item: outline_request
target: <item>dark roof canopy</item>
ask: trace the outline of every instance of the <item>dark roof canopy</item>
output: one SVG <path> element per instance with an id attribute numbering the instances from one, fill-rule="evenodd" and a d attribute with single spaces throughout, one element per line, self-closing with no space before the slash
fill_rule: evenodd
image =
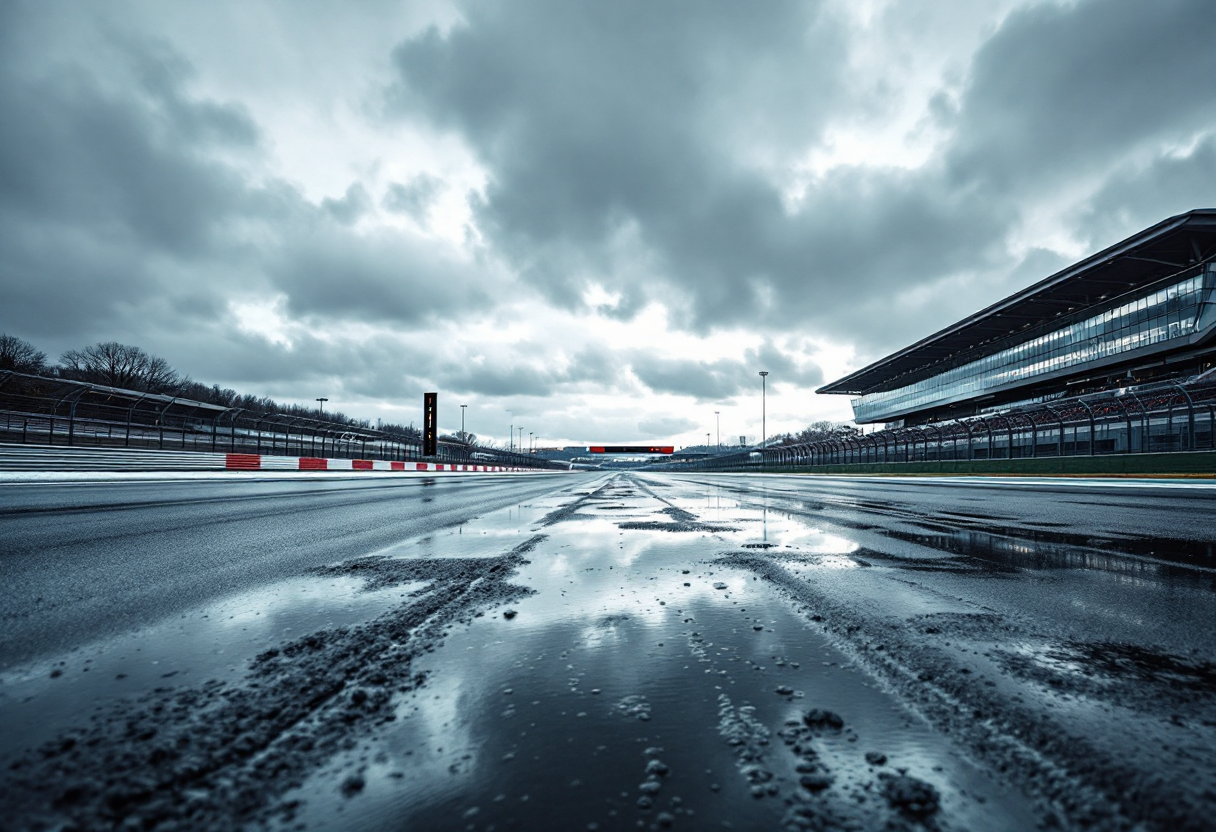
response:
<path id="1" fill-rule="evenodd" d="M 1136 234 L 918 342 L 817 390 L 821 393 L 861 394 L 910 383 L 931 374 L 934 364 L 974 350 L 977 358 L 994 350 L 1010 336 L 1078 310 L 1101 303 L 1152 284 L 1216 258 L 1216 209 L 1198 209 L 1169 218 Z"/>

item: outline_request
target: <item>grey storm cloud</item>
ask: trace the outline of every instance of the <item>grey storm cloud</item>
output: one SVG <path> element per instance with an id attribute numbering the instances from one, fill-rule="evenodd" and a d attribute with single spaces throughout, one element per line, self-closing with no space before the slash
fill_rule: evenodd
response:
<path id="1" fill-rule="evenodd" d="M 135 43 L 128 52 L 130 60 L 117 80 L 133 84 L 127 93 L 104 88 L 84 66 L 54 67 L 42 75 L 26 76 L 7 62 L 0 77 L 0 105 L 9 116 L 0 128 L 0 161 L 6 213 L 39 227 L 91 227 L 98 232 L 127 238 L 134 245 L 183 256 L 199 254 L 214 242 L 218 222 L 241 210 L 246 193 L 236 172 L 209 159 L 211 149 L 253 148 L 257 142 L 258 130 L 241 107 L 203 100 L 188 100 L 182 91 L 189 74 L 180 61 L 154 47 Z"/>
<path id="2" fill-rule="evenodd" d="M 393 182 L 389 184 L 382 205 L 389 211 L 406 215 L 419 224 L 426 224 L 427 214 L 445 188 L 444 183 L 437 177 L 427 174 L 420 174 L 406 183 Z"/>
<path id="3" fill-rule="evenodd" d="M 347 189 L 343 197 L 338 199 L 330 198 L 324 199 L 321 204 L 322 209 L 342 225 L 352 225 L 368 212 L 371 207 L 371 200 L 365 188 L 359 183 L 352 183 Z"/>
<path id="4" fill-rule="evenodd" d="M 443 313 L 464 314 L 493 304 L 483 270 L 475 263 L 461 262 L 444 250 L 402 234 L 379 231 L 356 236 L 315 217 L 301 217 L 293 234 L 281 240 L 263 259 L 272 284 L 286 296 L 288 309 L 297 317 L 325 316 L 341 320 L 418 323 Z"/>
<path id="5" fill-rule="evenodd" d="M 770 341 L 766 341 L 759 348 L 744 350 L 741 358 L 711 361 L 657 358 L 640 350 L 631 356 L 631 368 L 636 377 L 653 391 L 694 397 L 699 402 L 723 402 L 759 388 L 758 370 L 765 369 L 770 373 L 769 386 L 786 385 L 813 388 L 824 382 L 822 370 L 814 363 L 798 363 Z"/>
<path id="6" fill-rule="evenodd" d="M 1216 207 L 1216 133 L 1212 133 L 1184 153 L 1164 153 L 1154 156 L 1148 164 L 1126 166 L 1117 170 L 1107 179 L 1086 210 L 1077 217 L 1076 225 L 1087 238 L 1103 244 L 1116 242 L 1127 225 L 1145 226 L 1181 210 L 1180 206 Z"/>
<path id="7" fill-rule="evenodd" d="M 617 389 L 621 381 L 622 370 L 615 357 L 606 349 L 593 345 L 577 350 L 560 361 L 553 361 L 542 344 L 521 343 L 516 345 L 512 353 L 470 358 L 466 356 L 446 357 L 429 362 L 428 375 L 453 392 L 495 396 L 525 396 L 545 398 L 565 395 L 573 386 L 608 391 Z"/>
<path id="8" fill-rule="evenodd" d="M 557 300 L 571 301 L 580 295 L 579 277 L 566 268 L 568 260 L 600 257 L 623 223 L 637 222 L 645 243 L 660 255 L 664 269 L 678 277 L 696 275 L 694 305 L 717 312 L 754 306 L 749 278 L 764 277 L 769 267 L 756 248 L 780 228 L 784 208 L 775 190 L 731 162 L 732 142 L 746 140 L 746 129 L 763 130 L 768 137 L 802 138 L 819 130 L 837 85 L 833 80 L 842 57 L 839 33 L 819 12 L 817 4 L 792 3 L 767 5 L 764 15 L 732 3 L 705 4 L 692 16 L 662 4 L 630 3 L 585 6 L 536 2 L 511 9 L 488 3 L 466 8 L 466 23 L 445 37 L 433 30 L 401 46 L 394 55 L 405 84 L 395 92 L 399 108 L 423 108 L 437 123 L 460 130 L 480 152 L 493 174 L 478 219 L 502 248 Z"/>
<path id="9" fill-rule="evenodd" d="M 599 275 L 639 310 L 638 294 L 665 299 L 687 326 L 701 330 L 767 321 L 788 326 L 800 323 L 853 339 L 890 346 L 908 327 L 850 313 L 859 299 L 890 295 L 952 275 L 983 272 L 1005 264 L 1004 242 L 1025 211 L 1023 183 L 1052 184 L 1094 169 L 1150 140 L 1185 139 L 1195 130 L 1215 127 L 1216 70 L 1209 35 L 1216 30 L 1216 7 L 1206 0 L 1175 0 L 1158 4 L 1091 1 L 1015 10 L 980 50 L 955 104 L 940 95 L 933 110 L 952 133 L 940 156 L 913 172 L 873 166 L 837 168 L 813 184 L 792 210 L 769 175 L 746 162 L 755 148 L 785 152 L 818 145 L 824 125 L 849 96 L 872 97 L 871 108 L 890 103 L 882 94 L 850 89 L 843 47 L 851 32 L 814 3 L 768 4 L 761 11 L 736 4 L 701 4 L 696 15 L 680 15 L 664 4 L 465 4 L 462 24 L 443 34 L 434 29 L 402 43 L 393 55 L 400 79 L 389 98 L 401 114 L 423 114 L 437 125 L 462 133 L 491 174 L 477 220 L 502 252 L 556 303 L 577 307 L 588 275 Z M 613 244 L 627 229 L 654 270 L 635 275 L 608 265 Z M 1194 208 L 1178 197 L 1170 211 Z"/>
<path id="10" fill-rule="evenodd" d="M 33 43 L 18 43 L 23 20 L 10 9 L 0 70 L 0 202 L 0 283 L 4 284 L 3 326 L 33 338 L 98 340 L 155 338 L 157 329 L 202 332 L 208 323 L 228 314 L 228 300 L 246 291 L 281 292 L 294 314 L 410 323 L 491 306 L 487 270 L 407 233 L 359 235 L 351 226 L 373 207 L 364 185 L 353 182 L 342 197 L 312 204 L 289 182 L 247 174 L 245 165 L 266 152 L 259 126 L 246 108 L 193 93 L 193 68 L 166 44 L 130 36 L 103 38 L 93 54 L 41 60 Z"/>
<path id="11" fill-rule="evenodd" d="M 678 435 L 697 427 L 697 423 L 690 419 L 678 417 L 661 417 L 657 418 L 639 421 L 637 427 L 640 433 L 640 438 L 651 439 Z"/>
<path id="12" fill-rule="evenodd" d="M 460 1 L 441 29 L 404 25 L 393 49 L 381 8 L 332 39 L 327 18 L 309 6 L 230 17 L 268 28 L 237 40 L 243 45 L 278 38 L 264 65 L 246 52 L 255 81 L 245 84 L 223 26 L 192 39 L 189 13 L 161 5 L 92 5 L 68 16 L 51 3 L 0 3 L 0 328 L 34 340 L 51 352 L 103 339 L 138 343 L 193 374 L 269 386 L 341 384 L 362 395 L 432 384 L 463 394 L 552 399 L 577 392 L 682 394 L 700 402 L 729 400 L 755 390 L 757 369 L 769 369 L 771 384 L 813 388 L 825 379 L 805 344 L 788 354 L 783 343 L 823 336 L 865 358 L 903 345 L 1065 265 L 1063 255 L 1018 234 L 1061 202 L 1075 204 L 1060 231 L 1095 250 L 1170 214 L 1212 204 L 1216 177 L 1216 6 L 1207 0 L 1031 2 L 999 18 L 970 4 L 881 3 L 865 24 L 827 2 L 575 3 L 547 0 L 511 4 Z M 525 324 L 564 311 L 629 321 L 659 300 L 672 330 L 774 334 L 758 348 L 719 361 L 546 342 L 543 327 L 491 355 L 478 344 L 411 348 L 462 319 L 492 322 L 526 307 Z M 857 62 L 917 71 L 916 60 L 953 39 L 963 17 L 994 23 L 943 76 L 918 129 L 941 138 L 931 159 L 912 169 L 879 157 L 794 177 L 795 168 L 836 140 L 834 128 L 887 123 L 903 92 Z M 404 148 L 399 157 L 321 148 L 285 132 L 315 102 L 345 138 Z M 451 201 L 431 166 L 453 182 L 477 182 L 468 237 L 450 245 L 423 232 Z M 295 325 L 290 348 L 238 327 L 230 302 L 275 299 Z M 343 70 L 326 74 L 322 97 L 305 56 L 332 41 Z M 319 152 L 330 165 L 306 186 L 285 178 Z M 374 55 L 359 52 L 370 26 L 380 27 Z M 866 51 L 880 29 L 891 49 L 878 57 Z M 429 135 L 437 144 L 408 159 L 405 148 Z M 411 219 L 406 229 L 384 222 L 388 214 Z"/>
<path id="13" fill-rule="evenodd" d="M 1069 5 L 1039 4 L 1013 12 L 976 57 L 969 86 L 958 114 L 957 133 L 948 157 L 950 180 L 981 183 L 1004 193 L 1081 172 L 1104 171 L 1127 150 L 1148 141 L 1185 139 L 1196 131 L 1216 128 L 1216 51 L 1212 47 L 1212 35 L 1216 30 L 1216 6 L 1205 0 L 1165 0 L 1148 4 L 1133 0 L 1092 0 Z"/>
<path id="14" fill-rule="evenodd" d="M 640 356 L 633 361 L 632 370 L 641 382 L 654 391 L 695 397 L 699 402 L 729 399 L 742 390 L 742 378 L 747 378 L 747 368 L 740 362 L 727 360 L 712 362 L 699 361 L 692 359 L 668 359 Z"/>
<path id="15" fill-rule="evenodd" d="M 119 318 L 121 309 L 159 296 L 166 283 L 156 266 L 217 257 L 226 221 L 250 209 L 249 194 L 233 169 L 210 160 L 204 151 L 220 145 L 246 149 L 256 142 L 256 130 L 242 110 L 202 101 L 196 109 L 178 94 L 182 71 L 176 63 L 136 53 L 137 79 L 160 75 L 155 84 L 133 87 L 128 95 L 104 89 L 82 67 L 67 67 L 34 77 L 24 76 L 6 62 L 0 77 L 0 109 L 9 115 L 0 121 L 0 280 L 6 287 L 6 315 L 30 324 L 30 335 L 55 330 L 80 332 Z"/>

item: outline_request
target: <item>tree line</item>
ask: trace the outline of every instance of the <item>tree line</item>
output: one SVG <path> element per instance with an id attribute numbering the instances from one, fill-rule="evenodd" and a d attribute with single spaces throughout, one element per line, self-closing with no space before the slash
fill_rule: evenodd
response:
<path id="1" fill-rule="evenodd" d="M 156 393 L 263 414 L 281 414 L 312 419 L 338 425 L 370 428 L 369 420 L 356 420 L 336 411 L 324 412 L 316 408 L 292 404 L 281 404 L 268 397 L 243 394 L 229 388 L 203 384 L 177 372 L 165 359 L 151 355 L 139 348 L 114 342 L 103 342 L 63 353 L 57 365 L 49 365 L 46 353 L 20 338 L 0 333 L 0 368 L 29 374 L 46 375 L 141 392 Z M 797 433 L 776 434 L 768 439 L 767 446 L 784 446 L 857 436 L 862 432 L 853 425 L 823 420 L 813 423 Z M 421 432 L 413 426 L 385 423 L 378 426 L 382 432 L 416 441 L 421 440 Z M 476 444 L 478 438 L 474 434 L 457 432 L 440 437 L 447 441 Z"/>
<path id="2" fill-rule="evenodd" d="M 184 399 L 244 410 L 261 415 L 279 414 L 310 419 L 347 427 L 371 428 L 370 421 L 350 418 L 338 411 L 324 412 L 316 408 L 292 404 L 281 404 L 268 397 L 240 393 L 230 388 L 204 384 L 178 372 L 164 359 L 150 354 L 140 348 L 115 342 L 102 342 L 79 349 L 69 350 L 62 354 L 57 364 L 50 364 L 46 354 L 27 341 L 12 335 L 0 334 L 0 369 L 29 374 L 50 376 L 128 390 L 174 396 Z M 421 440 L 421 433 L 411 425 L 381 424 L 378 428 L 383 432 L 413 441 Z"/>
<path id="3" fill-rule="evenodd" d="M 768 446 L 782 446 L 808 444 L 814 442 L 836 439 L 842 439 L 861 435 L 861 430 L 856 426 L 846 423 L 839 423 L 825 420 L 813 423 L 797 433 L 790 433 L 778 434 L 770 439 Z"/>

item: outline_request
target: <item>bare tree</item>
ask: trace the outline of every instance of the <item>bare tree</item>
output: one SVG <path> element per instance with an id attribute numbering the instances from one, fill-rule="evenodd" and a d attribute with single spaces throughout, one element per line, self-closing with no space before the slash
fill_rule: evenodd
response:
<path id="1" fill-rule="evenodd" d="M 184 380 L 163 358 L 150 355 L 140 348 L 112 342 L 103 342 L 80 350 L 69 350 L 62 355 L 60 361 L 62 374 L 70 378 L 115 387 L 157 393 L 175 392 Z"/>
<path id="2" fill-rule="evenodd" d="M 783 445 L 804 444 L 831 439 L 839 439 L 859 435 L 861 431 L 856 427 L 847 423 L 839 423 L 823 420 L 812 424 L 795 434 L 786 434 L 780 437 L 779 444 Z"/>
<path id="3" fill-rule="evenodd" d="M 16 372 L 36 374 L 42 372 L 46 365 L 46 354 L 38 349 L 28 342 L 18 337 L 6 334 L 0 334 L 0 369 L 11 370 Z"/>
<path id="4" fill-rule="evenodd" d="M 392 423 L 385 422 L 381 424 L 380 430 L 385 433 L 403 438 L 409 441 L 421 441 L 421 431 L 412 424 L 408 426 Z"/>

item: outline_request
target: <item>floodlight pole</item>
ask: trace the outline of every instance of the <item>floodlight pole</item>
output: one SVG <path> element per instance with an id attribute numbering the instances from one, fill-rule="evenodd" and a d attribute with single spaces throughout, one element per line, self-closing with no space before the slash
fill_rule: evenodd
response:
<path id="1" fill-rule="evenodd" d="M 461 440 L 467 444 L 467 439 L 465 433 L 465 416 L 467 405 L 465 404 L 460 404 L 461 412 Z"/>
<path id="2" fill-rule="evenodd" d="M 319 404 L 319 410 L 323 413 L 323 404 L 329 400 L 327 397 L 320 397 L 315 399 Z"/>
<path id="3" fill-rule="evenodd" d="M 716 438 L 717 450 L 719 454 L 721 452 L 720 433 L 720 411 L 715 411 L 716 423 Z"/>
<path id="4" fill-rule="evenodd" d="M 761 448 L 764 448 L 767 436 L 766 431 L 766 378 L 770 371 L 759 371 L 762 381 L 762 423 Z"/>

